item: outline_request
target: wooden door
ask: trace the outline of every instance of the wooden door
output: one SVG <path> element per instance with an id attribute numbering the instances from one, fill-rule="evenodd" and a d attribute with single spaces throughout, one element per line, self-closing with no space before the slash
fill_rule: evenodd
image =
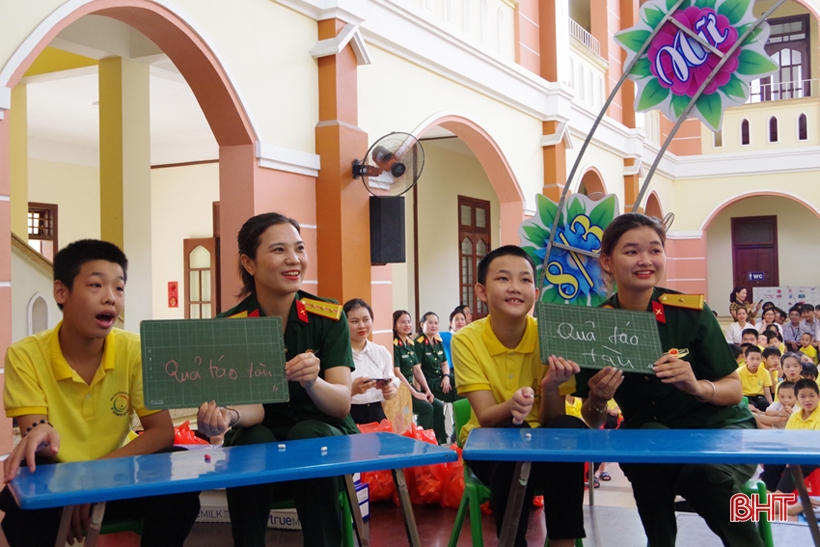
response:
<path id="1" fill-rule="evenodd" d="M 762 216 L 760 217 L 742 217 L 732 218 L 732 233 L 734 286 L 743 286 L 749 289 L 749 299 L 751 299 L 751 288 L 756 286 L 763 287 L 779 286 L 778 250 L 777 243 L 777 216 Z"/>

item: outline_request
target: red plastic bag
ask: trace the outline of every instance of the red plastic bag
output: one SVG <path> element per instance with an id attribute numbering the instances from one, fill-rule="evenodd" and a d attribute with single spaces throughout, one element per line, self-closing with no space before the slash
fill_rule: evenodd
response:
<path id="1" fill-rule="evenodd" d="M 449 508 L 458 509 L 462 498 L 465 487 L 463 465 L 461 449 L 455 443 L 449 447 L 458 454 L 458 461 L 444 464 L 444 476 L 442 480 L 441 505 Z"/>
<path id="2" fill-rule="evenodd" d="M 421 466 L 404 469 L 404 472 L 410 498 L 412 504 L 439 503 L 441 498 L 441 484 L 445 471 L 442 463 L 432 466 Z M 407 437 L 437 445 L 435 434 L 433 430 L 425 430 L 412 424 L 409 429 L 402 434 Z M 394 496 L 394 502 L 398 505 L 398 492 Z"/>
<path id="3" fill-rule="evenodd" d="M 185 421 L 184 423 L 174 428 L 174 445 L 186 445 L 199 444 L 208 445 L 209 443 L 205 440 L 196 436 L 189 426 L 189 421 Z"/>
<path id="4" fill-rule="evenodd" d="M 365 472 L 361 474 L 361 482 L 369 485 L 369 496 L 371 502 L 389 500 L 394 496 L 395 490 L 395 485 L 390 470 Z M 393 432 L 392 423 L 386 419 L 379 422 L 374 422 L 366 424 L 359 424 L 358 427 L 361 433 L 386 432 Z"/>

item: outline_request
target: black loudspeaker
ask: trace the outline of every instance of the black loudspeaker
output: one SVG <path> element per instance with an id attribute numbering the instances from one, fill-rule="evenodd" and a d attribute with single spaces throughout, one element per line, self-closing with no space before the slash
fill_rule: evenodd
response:
<path id="1" fill-rule="evenodd" d="M 382 197 L 370 196 L 370 234 L 371 264 L 376 265 L 391 263 L 402 263 L 406 261 L 405 254 L 405 205 L 403 196 L 389 197 Z"/>

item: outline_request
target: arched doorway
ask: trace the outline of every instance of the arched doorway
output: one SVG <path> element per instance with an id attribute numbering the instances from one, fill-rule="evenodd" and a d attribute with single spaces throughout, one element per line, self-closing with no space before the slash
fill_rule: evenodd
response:
<path id="1" fill-rule="evenodd" d="M 582 175 L 578 189 L 578 193 L 585 195 L 596 201 L 601 199 L 606 196 L 606 188 L 603 182 L 603 178 L 597 168 L 591 167 Z"/>
<path id="2" fill-rule="evenodd" d="M 647 198 L 645 209 L 645 214 L 662 220 L 663 218 L 663 212 L 661 206 L 660 201 L 655 191 L 651 192 Z"/>

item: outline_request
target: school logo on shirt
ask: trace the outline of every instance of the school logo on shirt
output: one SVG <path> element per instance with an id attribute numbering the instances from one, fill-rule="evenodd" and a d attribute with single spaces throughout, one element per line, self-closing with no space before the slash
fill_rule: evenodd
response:
<path id="1" fill-rule="evenodd" d="M 118 416 L 125 416 L 128 414 L 130 407 L 130 402 L 129 395 L 125 392 L 118 392 L 112 396 L 111 401 L 111 407 L 112 413 Z"/>

